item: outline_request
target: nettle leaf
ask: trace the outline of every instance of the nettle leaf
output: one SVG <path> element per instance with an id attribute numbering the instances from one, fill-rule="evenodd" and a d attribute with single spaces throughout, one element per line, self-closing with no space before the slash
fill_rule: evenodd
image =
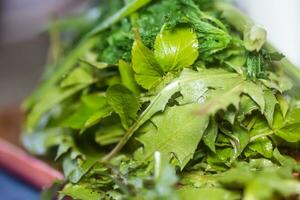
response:
<path id="1" fill-rule="evenodd" d="M 155 58 L 153 52 L 146 47 L 142 42 L 141 39 L 136 39 L 133 45 L 132 50 L 132 60 L 133 70 L 136 72 L 135 77 L 138 84 L 139 84 L 146 89 L 149 89 L 153 87 L 159 83 L 161 78 L 163 75 L 163 71 L 158 63 Z"/>
<path id="2" fill-rule="evenodd" d="M 116 84 L 108 88 L 106 94 L 108 103 L 120 117 L 123 126 L 126 130 L 133 122 L 133 120 L 135 120 L 137 116 L 137 112 L 139 109 L 139 103 L 137 98 L 132 91 L 128 89 L 124 86 L 120 84 Z"/>
<path id="3" fill-rule="evenodd" d="M 182 169 L 192 157 L 197 147 L 208 124 L 208 117 L 198 117 L 195 115 L 193 115 L 194 109 L 198 106 L 195 104 L 190 104 L 183 106 L 177 106 L 169 108 L 162 114 L 157 115 L 152 118 L 151 121 L 154 125 L 152 129 L 141 136 L 139 140 L 144 146 L 144 159 L 147 160 L 151 159 L 155 151 L 158 151 L 165 154 L 170 155 L 168 154 L 174 155 L 175 163 L 177 165 Z"/>
<path id="4" fill-rule="evenodd" d="M 194 63 L 198 56 L 198 40 L 196 35 L 191 28 L 182 27 L 180 28 L 176 28 L 173 30 L 168 30 L 165 28 L 163 28 L 156 38 L 154 46 L 155 50 L 154 53 L 155 57 L 162 68 L 165 72 L 172 70 L 176 70 L 181 69 L 184 67 L 188 67 Z"/>

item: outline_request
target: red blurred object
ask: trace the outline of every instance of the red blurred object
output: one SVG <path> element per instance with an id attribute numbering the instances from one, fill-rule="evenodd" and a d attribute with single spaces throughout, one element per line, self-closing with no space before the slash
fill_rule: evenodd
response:
<path id="1" fill-rule="evenodd" d="M 58 171 L 54 169 L 47 164 L 31 156 L 21 149 L 17 147 L 2 139 L 0 139 L 0 167 L 4 167 L 27 182 L 31 184 L 38 189 L 42 189 L 51 186 L 54 180 L 59 180 L 63 179 L 63 175 Z"/>
<path id="2" fill-rule="evenodd" d="M 39 160 L 30 155 L 23 150 L 20 143 L 19 137 L 21 130 L 21 123 L 23 119 L 23 114 L 20 110 L 18 105 L 15 106 L 7 107 L 4 109 L 0 109 L 0 166 L 6 169 L 30 184 L 39 189 L 42 189 L 51 185 L 53 181 L 59 179 L 63 179 L 63 175 L 61 173 L 42 161 Z"/>

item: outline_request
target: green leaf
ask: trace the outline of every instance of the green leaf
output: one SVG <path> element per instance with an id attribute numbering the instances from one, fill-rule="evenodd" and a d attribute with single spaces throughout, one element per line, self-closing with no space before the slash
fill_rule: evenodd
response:
<path id="1" fill-rule="evenodd" d="M 212 120 L 211 118 L 209 125 L 205 131 L 204 135 L 203 136 L 203 142 L 209 147 L 211 151 L 216 152 L 215 145 L 216 140 L 218 132 L 218 125 L 215 120 L 214 117 Z"/>
<path id="2" fill-rule="evenodd" d="M 263 113 L 265 110 L 265 104 L 264 93 L 261 86 L 251 81 L 246 81 L 243 85 L 243 93 L 248 94 L 253 101 L 257 103 L 260 108 L 261 113 Z"/>
<path id="3" fill-rule="evenodd" d="M 273 121 L 274 115 L 275 107 L 278 102 L 275 96 L 272 91 L 268 90 L 264 91 L 264 96 L 266 105 L 265 106 L 264 116 L 265 116 L 268 122 L 269 126 L 271 126 L 273 125 Z"/>
<path id="4" fill-rule="evenodd" d="M 273 154 L 273 145 L 271 141 L 268 137 L 263 136 L 259 138 L 258 138 L 253 142 L 248 145 L 248 149 L 249 148 L 253 151 L 257 152 L 263 156 L 267 158 L 272 158 Z"/>
<path id="5" fill-rule="evenodd" d="M 76 108 L 76 111 L 62 122 L 62 126 L 67 127 L 69 127 L 75 129 L 81 129 L 81 133 L 82 132 L 87 128 L 92 126 L 99 122 L 102 118 L 109 116 L 113 111 L 112 107 L 109 105 L 105 96 L 95 93 L 97 94 L 91 94 L 82 96 L 80 105 Z"/>
<path id="6" fill-rule="evenodd" d="M 78 108 L 77 108 L 75 113 L 69 117 L 65 119 L 62 123 L 62 126 L 65 127 L 69 127 L 75 129 L 81 129 L 85 124 L 88 119 L 95 111 L 94 109 L 84 105 L 82 105 Z"/>
<path id="7" fill-rule="evenodd" d="M 120 84 L 116 84 L 108 88 L 106 94 L 108 103 L 120 117 L 123 127 L 126 129 L 131 125 L 136 118 L 137 114 L 137 112 L 139 109 L 139 104 L 138 100 L 134 94 L 133 92 L 132 92 L 124 86 Z"/>
<path id="8" fill-rule="evenodd" d="M 87 155 L 83 161 L 81 158 L 73 158 L 70 156 L 64 158 L 62 165 L 65 177 L 71 182 L 74 183 L 78 183 L 80 180 L 91 168 L 99 159 L 98 155 L 94 155 L 92 156 L 88 155 L 88 157 Z"/>
<path id="9" fill-rule="evenodd" d="M 122 148 L 131 137 L 138 128 L 151 118 L 154 114 L 160 111 L 164 110 L 171 97 L 177 92 L 181 92 L 190 86 L 194 89 L 189 89 L 191 91 L 202 91 L 198 97 L 198 93 L 196 100 L 206 98 L 206 93 L 204 96 L 205 87 L 210 88 L 220 88 L 224 86 L 224 82 L 226 82 L 230 85 L 243 80 L 238 74 L 229 72 L 219 69 L 202 70 L 198 72 L 192 71 L 194 70 L 184 69 L 179 77 L 172 82 L 166 86 L 159 92 L 156 95 L 151 101 L 149 105 L 145 108 L 136 121 L 126 133 L 122 139 L 118 144 L 111 152 L 108 157 L 112 156 Z"/>
<path id="10" fill-rule="evenodd" d="M 240 103 L 240 106 L 238 111 L 239 113 L 238 112 L 238 117 L 239 121 L 243 121 L 247 115 L 250 115 L 253 111 L 258 110 L 259 110 L 259 108 L 257 104 L 247 95 L 242 95 Z"/>
<path id="11" fill-rule="evenodd" d="M 235 124 L 232 131 L 233 132 L 230 136 L 233 140 L 233 145 L 232 143 L 234 150 L 234 154 L 232 158 L 232 161 L 238 158 L 248 144 L 250 140 L 250 136 L 249 132 L 244 129 L 238 125 Z"/>
<path id="12" fill-rule="evenodd" d="M 54 87 L 48 90 L 48 92 L 41 98 L 39 102 L 36 103 L 34 107 L 30 112 L 27 117 L 26 123 L 26 127 L 29 132 L 32 132 L 43 115 L 47 112 L 57 104 L 73 95 L 87 86 L 86 84 L 81 84 L 66 88 L 62 88 Z"/>
<path id="13" fill-rule="evenodd" d="M 84 95 L 81 97 L 81 101 L 82 101 L 84 105 L 88 106 L 90 108 L 95 109 L 99 109 L 99 108 L 107 106 L 107 102 L 106 98 L 103 94 L 95 93 L 91 93 L 93 94 Z"/>
<path id="14" fill-rule="evenodd" d="M 221 169 L 224 169 L 223 166 L 230 166 L 230 160 L 234 155 L 233 149 L 231 148 L 227 148 L 227 147 L 225 148 L 218 148 L 214 154 L 214 152 L 210 152 L 207 157 L 207 163 L 211 165 L 212 168 L 215 168 L 217 166 L 222 166 Z M 218 171 L 220 171 L 220 169 L 218 168 L 215 169 Z"/>
<path id="15" fill-rule="evenodd" d="M 279 94 L 277 94 L 276 97 L 280 108 L 282 113 L 283 117 L 285 117 L 289 109 L 289 103 L 283 95 Z"/>
<path id="16" fill-rule="evenodd" d="M 276 135 L 289 142 L 295 142 L 300 141 L 300 107 L 298 102 L 293 102 L 291 105 L 290 110 L 287 114 L 285 118 L 283 118 L 281 113 L 277 110 L 277 112 L 275 112 L 274 123 L 273 127 Z"/>
<path id="17" fill-rule="evenodd" d="M 154 56 L 152 51 L 151 51 L 145 46 L 144 45 L 140 39 L 136 39 L 133 45 L 132 50 L 132 60 L 133 70 L 136 72 L 135 76 L 137 83 L 141 85 L 142 87 L 146 89 L 150 89 L 159 83 L 163 74 L 163 72 L 160 66 L 156 60 Z"/>
<path id="18" fill-rule="evenodd" d="M 111 115 L 113 111 L 112 107 L 107 105 L 106 107 L 103 107 L 88 117 L 84 124 L 84 129 L 81 130 L 81 132 L 85 129 L 90 127 L 100 122 L 100 120 L 106 117 Z"/>
<path id="19" fill-rule="evenodd" d="M 208 124 L 208 118 L 204 117 L 198 117 L 192 113 L 196 110 L 193 110 L 197 107 L 196 103 L 183 106 L 177 106 L 169 108 L 161 114 L 154 116 L 151 120 L 155 126 L 149 131 L 140 137 L 139 140 L 144 146 L 144 160 L 148 160 L 151 159 L 155 151 L 159 151 L 164 154 L 173 154 L 177 162 L 176 164 L 182 169 L 192 157 L 197 147 Z"/>
<path id="20" fill-rule="evenodd" d="M 222 88 L 218 88 L 210 93 L 208 99 L 204 104 L 199 106 L 199 114 L 202 115 L 213 115 L 220 110 L 226 110 L 228 106 L 232 105 L 236 108 L 238 108 L 241 98 L 241 94 L 243 93 L 249 95 L 252 100 L 256 102 L 260 107 L 261 112 L 263 112 L 265 107 L 265 102 L 262 89 L 258 86 L 252 82 L 243 80 L 241 77 L 237 77 L 237 78 L 232 80 L 235 82 L 227 81 L 222 82 L 224 83 Z M 222 96 L 222 98 L 219 97 Z"/>
<path id="21" fill-rule="evenodd" d="M 182 28 L 175 28 L 174 30 L 170 30 L 163 28 L 156 38 L 154 46 L 155 50 L 154 53 L 156 58 L 158 62 L 161 66 L 164 71 L 167 72 L 171 70 L 177 70 L 190 66 L 194 63 L 198 56 L 198 40 L 196 35 L 191 28 L 186 28 L 180 27 Z"/>
<path id="22" fill-rule="evenodd" d="M 75 200 L 101 200 L 103 196 L 103 194 L 102 194 L 97 191 L 92 189 L 87 185 L 82 184 L 78 184 L 74 185 L 69 183 L 69 184 L 66 185 L 60 193 L 61 198 L 68 196 Z"/>
<path id="23" fill-rule="evenodd" d="M 197 188 L 185 186 L 186 187 L 180 188 L 178 192 L 181 200 L 200 200 L 204 199 L 209 200 L 236 200 L 240 199 L 240 194 L 238 193 L 233 192 L 225 190 L 225 189 L 213 187 L 203 188 Z"/>
<path id="24" fill-rule="evenodd" d="M 172 165 L 170 165 L 168 161 L 169 161 L 167 156 L 159 152 L 155 152 L 154 155 L 154 176 L 155 188 L 146 190 L 146 194 L 142 196 L 146 199 L 159 199 L 172 200 L 176 200 L 178 199 L 177 194 L 175 187 L 174 187 L 177 181 L 176 171 Z"/>
<path id="25" fill-rule="evenodd" d="M 94 80 L 93 75 L 91 71 L 88 67 L 84 66 L 81 66 L 76 68 L 64 79 L 63 80 L 60 85 L 62 87 L 66 87 L 79 84 L 91 84 Z"/>
<path id="26" fill-rule="evenodd" d="M 136 94 L 139 94 L 140 92 L 139 86 L 138 86 L 136 81 L 134 77 L 134 72 L 131 65 L 130 65 L 124 61 L 123 60 L 119 60 L 119 70 L 121 78 L 122 84 L 126 86 L 129 89 Z"/>
<path id="27" fill-rule="evenodd" d="M 86 38 L 94 35 L 108 28 L 115 23 L 128 16 L 133 13 L 137 10 L 141 8 L 151 2 L 153 0 L 133 0 L 116 13 L 100 23 L 100 24 L 93 28 L 85 37 Z"/>
<path id="28" fill-rule="evenodd" d="M 280 129 L 276 131 L 275 132 L 276 135 L 280 137 L 289 142 L 296 142 L 300 141 L 300 123 L 296 123 L 298 124 L 293 124 L 285 126 Z"/>
<path id="29" fill-rule="evenodd" d="M 102 127 L 98 130 L 97 131 L 95 135 L 95 141 L 99 144 L 103 146 L 106 145 L 108 145 L 116 143 L 121 139 L 124 134 L 124 130 L 121 125 L 109 125 L 111 126 L 106 126 Z"/>

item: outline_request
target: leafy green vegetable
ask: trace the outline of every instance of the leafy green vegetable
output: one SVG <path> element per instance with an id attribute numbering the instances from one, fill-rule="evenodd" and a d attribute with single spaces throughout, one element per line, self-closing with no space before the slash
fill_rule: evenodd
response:
<path id="1" fill-rule="evenodd" d="M 265 200 L 297 198 L 300 190 L 299 177 L 300 167 L 293 155 L 298 151 L 300 139 L 300 111 L 298 89 L 300 82 L 300 71 L 267 42 L 266 31 L 230 4 L 223 1 L 195 0 L 106 0 L 77 17 L 54 23 L 51 27 L 53 63 L 47 68 L 40 85 L 24 103 L 26 116 L 22 140 L 26 149 L 33 154 L 49 158 L 56 162 L 65 175 L 65 180 L 56 184 L 42 195 L 45 199 L 54 198 L 62 199 L 67 198 L 87 200 L 93 199 L 116 200 L 124 199 L 137 200 L 226 199 Z M 58 197 L 50 193 L 59 190 Z"/>
<path id="2" fill-rule="evenodd" d="M 132 92 L 121 84 L 118 84 L 111 86 L 106 92 L 108 104 L 111 105 L 115 112 L 120 116 L 123 127 L 127 129 L 134 119 L 136 118 L 138 109 L 139 109 L 139 105 L 138 100 Z"/>
<path id="3" fill-rule="evenodd" d="M 148 160 L 152 156 L 155 151 L 158 151 L 165 154 L 172 154 L 172 155 L 182 170 L 187 162 L 192 158 L 196 148 L 198 144 L 201 139 L 208 122 L 207 118 L 196 117 L 191 114 L 197 105 L 193 104 L 190 104 L 184 106 L 172 107 L 166 110 L 163 115 L 158 115 L 151 119 L 153 124 L 151 129 L 138 140 L 144 144 L 144 152 L 143 159 Z M 180 115 L 176 115 L 176 113 L 180 113 Z"/>
<path id="4" fill-rule="evenodd" d="M 190 66 L 194 63 L 198 56 L 198 41 L 195 33 L 191 29 L 187 28 L 178 28 L 174 30 L 166 30 L 162 29 L 161 33 L 159 33 L 155 41 L 154 47 L 155 51 L 155 57 L 161 66 L 164 71 L 177 70 L 181 69 L 181 68 Z"/>

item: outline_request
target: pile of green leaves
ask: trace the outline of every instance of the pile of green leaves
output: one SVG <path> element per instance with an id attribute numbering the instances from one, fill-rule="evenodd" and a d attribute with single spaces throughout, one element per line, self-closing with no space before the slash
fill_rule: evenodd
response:
<path id="1" fill-rule="evenodd" d="M 69 197 L 86 200 L 107 199 L 117 200 L 122 199 L 168 200 L 229 199 L 261 200 L 286 199 L 300 195 L 299 166 L 295 159 L 300 142 L 300 102 L 296 99 L 296 87 L 300 82 L 300 72 L 266 41 L 266 31 L 255 24 L 230 4 L 224 2 L 209 0 L 109 0 L 89 10 L 83 15 L 51 24 L 50 33 L 52 41 L 51 61 L 39 86 L 24 104 L 27 116 L 24 126 L 23 142 L 28 151 L 36 155 L 45 156 L 59 163 L 65 176 L 65 182 L 59 186 L 59 198 Z"/>

